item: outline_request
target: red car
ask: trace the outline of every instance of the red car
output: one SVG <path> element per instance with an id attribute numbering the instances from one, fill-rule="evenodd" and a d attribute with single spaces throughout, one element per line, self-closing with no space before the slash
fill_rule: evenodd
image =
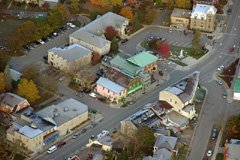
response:
<path id="1" fill-rule="evenodd" d="M 62 141 L 64 142 L 59 142 L 59 145 L 58 143 L 57 148 L 61 148 L 62 146 L 66 144 L 66 142 Z"/>
<path id="2" fill-rule="evenodd" d="M 229 49 L 230 53 L 232 53 L 233 52 L 235 48 L 233 47 Z"/>

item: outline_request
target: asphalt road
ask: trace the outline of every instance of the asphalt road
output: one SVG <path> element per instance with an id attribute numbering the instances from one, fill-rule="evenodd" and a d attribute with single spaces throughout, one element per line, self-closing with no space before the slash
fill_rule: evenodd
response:
<path id="1" fill-rule="evenodd" d="M 222 87 L 217 85 L 214 79 L 217 67 L 221 64 L 227 64 L 229 60 L 233 60 L 236 56 L 228 54 L 228 49 L 234 44 L 238 43 L 237 36 L 240 32 L 239 27 L 238 29 L 239 21 L 238 17 L 240 14 L 236 11 L 240 2 L 235 0 L 236 5 L 234 5 L 232 15 L 227 19 L 228 25 L 224 35 L 219 41 L 223 42 L 223 47 L 216 43 L 214 53 L 213 53 L 199 63 L 191 67 L 191 69 L 184 71 L 173 71 L 171 74 L 171 79 L 163 85 L 158 87 L 154 90 L 144 95 L 134 104 L 124 109 L 120 109 L 110 108 L 106 105 L 97 101 L 93 100 L 89 97 L 84 97 L 83 99 L 76 97 L 74 91 L 63 87 L 60 89 L 63 91 L 69 96 L 80 100 L 95 108 L 104 116 L 104 120 L 94 128 L 89 130 L 74 140 L 70 140 L 66 145 L 49 155 L 43 154 L 37 159 L 42 160 L 54 159 L 59 160 L 65 159 L 70 155 L 79 150 L 86 144 L 90 136 L 98 134 L 103 129 L 111 130 L 120 125 L 120 121 L 124 119 L 142 108 L 144 104 L 158 100 L 159 91 L 194 71 L 200 71 L 200 83 L 208 88 L 209 92 L 207 101 L 203 109 L 203 114 L 199 122 L 197 132 L 195 136 L 189 158 L 189 160 L 200 160 L 204 155 L 207 145 L 213 123 L 217 122 L 221 122 L 222 117 L 234 113 L 240 109 L 237 106 L 238 102 L 234 102 L 229 105 L 221 96 L 223 89 Z M 191 35 L 185 36 L 182 39 L 183 34 L 177 31 L 170 33 L 165 28 L 165 30 L 155 27 L 139 33 L 131 38 L 129 42 L 119 48 L 133 55 L 136 51 L 136 46 L 142 39 L 152 35 L 157 35 L 161 33 L 161 36 L 172 37 L 176 42 L 180 42 L 186 44 L 191 42 Z M 21 62 L 13 58 L 10 63 L 13 68 L 21 69 L 24 64 L 31 62 L 36 62 L 40 60 L 42 56 L 47 54 L 46 50 L 39 48 L 34 55 L 34 50 L 31 54 L 31 56 L 27 56 L 21 60 Z M 66 44 L 67 39 L 62 37 L 45 46 L 51 48 L 57 45 L 61 46 Z M 40 54 L 41 50 L 45 53 Z"/>

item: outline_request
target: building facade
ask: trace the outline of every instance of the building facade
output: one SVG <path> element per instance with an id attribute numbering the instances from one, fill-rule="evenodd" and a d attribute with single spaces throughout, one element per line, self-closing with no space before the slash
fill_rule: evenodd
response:
<path id="1" fill-rule="evenodd" d="M 196 5 L 193 9 L 191 15 L 190 25 L 190 29 L 198 29 L 202 31 L 209 32 L 214 32 L 215 30 L 215 24 L 217 9 L 213 6 L 202 4 L 196 4 Z"/>
<path id="2" fill-rule="evenodd" d="M 189 27 L 190 21 L 190 17 L 191 11 L 189 10 L 174 8 L 173 12 L 172 10 L 171 19 L 171 25 L 178 28 L 185 28 L 183 29 L 187 28 L 186 29 Z"/>
<path id="3" fill-rule="evenodd" d="M 12 126 L 7 130 L 7 140 L 13 143 L 17 143 L 20 146 L 34 153 L 42 150 L 44 146 L 56 140 L 61 136 L 65 135 L 71 132 L 74 128 L 78 126 L 88 119 L 88 107 L 84 104 L 76 100 L 72 99 L 68 99 L 58 104 L 50 106 L 43 109 L 37 112 L 30 112 L 27 110 L 22 112 L 19 118 L 12 122 Z"/>
<path id="4" fill-rule="evenodd" d="M 21 110 L 22 110 L 27 107 L 31 105 L 29 103 L 26 99 L 19 96 L 15 94 L 11 93 L 7 92 L 9 93 L 4 93 L 0 95 L 0 111 L 7 112 L 13 112 L 15 113 Z"/>
<path id="5" fill-rule="evenodd" d="M 106 78 L 102 77 L 96 82 L 96 89 L 97 93 L 98 93 L 103 96 L 107 98 L 112 102 L 113 102 L 117 103 L 126 98 L 127 94 L 127 89 L 123 87 L 118 84 L 117 84 Z"/>
<path id="6" fill-rule="evenodd" d="M 99 16 L 93 21 L 82 28 L 73 33 L 69 35 L 69 44 L 78 43 L 91 50 L 100 54 L 100 55 L 104 55 L 110 51 L 111 42 L 105 38 L 104 34 L 107 27 L 112 26 L 117 31 L 119 36 L 122 37 L 125 35 L 126 29 L 130 21 L 126 18 L 111 12 L 109 12 L 101 16 Z"/>
<path id="7" fill-rule="evenodd" d="M 80 45 L 77 44 L 73 44 L 63 49 L 61 48 L 53 48 L 48 51 L 48 63 L 52 66 L 63 71 L 68 72 L 75 68 L 83 66 L 91 63 L 92 53 L 92 51 Z"/>

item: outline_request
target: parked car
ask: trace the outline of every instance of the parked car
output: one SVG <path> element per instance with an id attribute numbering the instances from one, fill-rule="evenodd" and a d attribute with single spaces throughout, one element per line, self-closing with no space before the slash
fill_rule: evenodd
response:
<path id="1" fill-rule="evenodd" d="M 106 130 L 102 130 L 102 132 L 101 133 L 105 135 L 109 135 L 110 133 L 110 132 Z"/>
<path id="2" fill-rule="evenodd" d="M 217 136 L 217 130 L 218 129 L 214 128 L 212 130 L 211 136 L 212 140 L 215 140 Z"/>
<path id="3" fill-rule="evenodd" d="M 87 88 L 85 88 L 84 87 L 83 92 L 87 94 L 91 93 L 91 89 Z"/>
<path id="4" fill-rule="evenodd" d="M 222 85 L 224 83 L 220 80 L 215 81 L 218 83 L 216 84 Z"/>
<path id="5" fill-rule="evenodd" d="M 212 150 L 208 150 L 207 152 L 207 156 L 210 157 L 212 156 Z"/>
<path id="6" fill-rule="evenodd" d="M 62 146 L 66 144 L 66 142 L 62 141 L 63 142 L 59 142 L 59 145 L 58 143 L 57 148 L 61 148 Z"/>
<path id="7" fill-rule="evenodd" d="M 120 42 L 123 44 L 129 41 L 127 40 L 129 39 L 124 39 Z"/>
<path id="8" fill-rule="evenodd" d="M 227 98 L 227 94 L 228 93 L 224 92 L 223 91 L 222 96 L 225 100 Z"/>
<path id="9" fill-rule="evenodd" d="M 169 32 L 169 33 L 173 33 L 171 32 L 173 31 L 170 27 Z"/>
<path id="10" fill-rule="evenodd" d="M 75 28 L 77 27 L 73 24 L 69 22 L 68 24 L 67 22 L 67 26 L 69 26 L 71 28 Z"/>
<path id="11" fill-rule="evenodd" d="M 36 41 L 40 44 L 45 44 L 45 42 L 41 39 L 40 39 Z"/>
<path id="12" fill-rule="evenodd" d="M 231 53 L 234 52 L 235 48 L 234 47 L 230 47 L 232 48 L 229 48 L 229 52 Z"/>
<path id="13" fill-rule="evenodd" d="M 51 34 L 56 37 L 57 35 L 58 37 L 58 33 L 54 32 Z"/>
<path id="14" fill-rule="evenodd" d="M 92 92 L 93 93 L 91 93 L 88 95 L 94 98 L 98 97 L 97 96 L 96 94 Z"/>
<path id="15" fill-rule="evenodd" d="M 224 69 L 224 65 L 220 65 L 217 70 L 220 71 Z"/>
<path id="16" fill-rule="evenodd" d="M 81 130 L 81 133 L 85 133 L 87 130 L 88 129 L 84 128 Z"/>

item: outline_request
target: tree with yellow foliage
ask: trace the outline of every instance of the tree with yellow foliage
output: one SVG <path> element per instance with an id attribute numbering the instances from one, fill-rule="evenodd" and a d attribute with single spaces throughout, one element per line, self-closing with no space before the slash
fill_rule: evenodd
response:
<path id="1" fill-rule="evenodd" d="M 2 93 L 6 91 L 7 84 L 5 75 L 2 71 L 0 74 L 0 93 Z"/>
<path id="2" fill-rule="evenodd" d="M 134 16 L 133 13 L 132 8 L 128 6 L 124 7 L 123 7 L 120 12 L 119 14 L 131 20 L 132 20 Z"/>
<path id="3" fill-rule="evenodd" d="M 18 95 L 23 97 L 25 98 L 30 102 L 34 102 L 38 99 L 40 98 L 39 93 L 39 91 L 37 87 L 33 81 L 32 80 L 28 80 L 24 78 L 23 78 L 18 85 Z"/>

